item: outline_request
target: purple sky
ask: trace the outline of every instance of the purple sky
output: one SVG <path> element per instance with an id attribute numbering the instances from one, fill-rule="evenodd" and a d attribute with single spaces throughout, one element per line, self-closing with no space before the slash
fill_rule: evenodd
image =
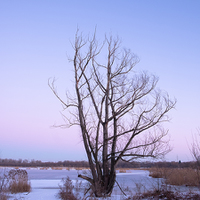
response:
<path id="1" fill-rule="evenodd" d="M 169 113 L 172 122 L 165 124 L 171 137 L 171 144 L 175 149 L 165 157 L 168 161 L 176 160 L 188 161 L 192 159 L 188 146 L 191 142 L 192 135 L 200 125 L 200 36 L 200 0 L 194 0 L 129 0 L 125 1 L 117 0 L 103 1 L 61 0 L 57 1 L 49 0 L 21 0 L 17 1 L 11 0 L 0 0 L 0 89 L 1 93 L 0 104 L 0 158 L 25 159 L 34 159 L 46 161 L 73 160 L 86 160 L 78 128 L 68 129 L 50 128 L 54 123 L 59 124 L 64 123 L 60 114 L 62 110 L 61 105 L 48 87 L 48 78 L 56 76 L 58 91 L 63 97 L 67 89 L 73 89 L 72 83 L 73 79 L 72 66 L 68 62 L 67 55 L 73 55 L 73 51 L 70 43 L 74 38 L 77 27 L 86 35 L 93 32 L 97 26 L 97 37 L 103 39 L 105 33 L 117 35 L 122 39 L 122 46 L 129 48 L 140 57 L 140 63 L 135 67 L 139 70 L 146 70 L 156 75 L 160 78 L 158 86 L 169 93 L 172 98 L 176 96 L 177 102 L 176 109 Z"/>

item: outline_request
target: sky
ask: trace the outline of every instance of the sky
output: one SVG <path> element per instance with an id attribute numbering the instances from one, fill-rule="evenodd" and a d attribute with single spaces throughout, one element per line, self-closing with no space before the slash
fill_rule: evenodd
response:
<path id="1" fill-rule="evenodd" d="M 89 0 L 61 0 L 57 1 L 53 0 L 0 0 L 0 111 L 0 158 L 52 161 L 75 160 L 87 160 L 78 127 L 68 129 L 54 128 L 53 125 L 63 124 L 61 103 L 57 100 L 48 86 L 48 78 L 56 77 L 56 83 L 59 94 L 65 99 L 65 91 L 73 89 L 73 67 L 68 61 L 68 56 L 73 55 L 72 45 L 77 27 L 82 31 L 84 35 L 92 34 L 96 27 L 97 37 L 102 41 L 106 33 L 121 38 L 122 46 L 128 48 L 140 58 L 140 62 L 136 66 L 136 70 L 144 70 L 159 77 L 158 85 L 160 89 L 168 92 L 171 98 L 177 98 L 176 108 L 169 113 L 170 122 L 163 126 L 169 130 L 170 139 L 173 149 L 166 157 L 166 161 L 189 161 L 193 159 L 189 149 L 192 139 L 200 125 L 200 44 L 200 0 L 194 0 L 108 0 L 95 1 Z"/>

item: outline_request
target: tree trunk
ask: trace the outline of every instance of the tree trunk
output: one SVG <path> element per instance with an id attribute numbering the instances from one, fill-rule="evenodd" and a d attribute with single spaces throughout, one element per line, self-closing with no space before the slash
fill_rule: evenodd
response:
<path id="1" fill-rule="evenodd" d="M 63 101 L 58 95 L 53 80 L 52 85 L 49 85 L 53 92 L 63 105 L 65 109 L 69 110 L 72 115 L 72 119 L 66 116 L 69 128 L 73 125 L 79 125 L 91 172 L 91 177 L 87 177 L 83 175 L 78 176 L 88 181 L 91 185 L 91 189 L 96 197 L 105 197 L 111 195 L 116 179 L 116 165 L 118 161 L 123 159 L 129 162 L 139 158 L 160 158 L 171 150 L 168 139 L 164 139 L 168 132 L 160 127 L 160 123 L 164 122 L 169 120 L 167 114 L 175 106 L 176 102 L 169 99 L 168 94 L 164 94 L 156 90 L 158 78 L 154 76 L 150 76 L 145 72 L 135 73 L 132 68 L 138 63 L 139 59 L 127 49 L 120 50 L 120 40 L 106 37 L 104 43 L 99 46 L 94 34 L 92 38 L 84 40 L 81 34 L 79 36 L 78 29 L 73 47 L 75 51 L 73 61 L 75 77 L 75 84 L 76 96 L 67 95 L 67 102 Z M 107 46 L 108 54 L 107 61 L 99 64 L 99 59 L 104 46 Z"/>
<path id="2" fill-rule="evenodd" d="M 116 172 L 112 173 L 114 174 L 110 174 L 109 173 L 108 178 L 107 184 L 103 184 L 106 182 L 104 182 L 105 178 L 104 180 L 103 176 L 101 181 L 94 181 L 94 179 L 88 177 L 80 174 L 77 176 L 79 177 L 86 180 L 91 184 L 90 188 L 95 196 L 98 197 L 106 197 L 110 196 L 114 187 L 114 186 L 116 179 Z"/>

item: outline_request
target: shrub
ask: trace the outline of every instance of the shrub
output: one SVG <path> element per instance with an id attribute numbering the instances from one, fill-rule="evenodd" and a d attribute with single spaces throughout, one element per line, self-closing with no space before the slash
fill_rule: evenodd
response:
<path id="1" fill-rule="evenodd" d="M 160 189 L 162 190 L 156 190 L 148 191 L 139 195 L 135 195 L 137 196 L 127 198 L 126 200 L 134 200 L 149 199 L 153 199 L 158 200 L 162 199 L 173 200 L 183 200 L 187 199 L 194 200 L 199 200 L 200 198 L 200 194 L 195 193 L 191 192 L 186 193 L 182 193 L 170 190 Z"/>
<path id="2" fill-rule="evenodd" d="M 140 191 L 136 193 L 136 194 L 125 199 L 126 200 L 139 200 L 146 199 L 146 200 L 150 199 L 159 200 L 163 199 L 170 200 L 183 200 L 187 199 L 194 200 L 198 200 L 200 199 L 200 195 L 198 192 L 189 190 L 188 192 L 181 192 L 178 188 L 172 187 L 168 185 L 160 185 L 162 186 L 157 185 L 153 185 L 152 189 L 146 190 L 143 192 Z"/>
<path id="3" fill-rule="evenodd" d="M 197 170 L 190 168 L 153 168 L 149 170 L 150 172 L 150 174 L 148 174 L 154 178 L 162 178 L 166 179 L 166 183 L 172 185 L 178 185 L 195 186 L 199 186 L 199 178 Z"/>
<path id="4" fill-rule="evenodd" d="M 8 188 L 11 193 L 17 193 L 26 192 L 30 192 L 31 190 L 31 186 L 29 181 L 28 180 L 28 174 L 26 170 L 17 169 L 13 169 L 11 170 L 10 170 L 8 174 L 9 180 L 9 186 Z"/>
<path id="5" fill-rule="evenodd" d="M 169 175 L 166 180 L 167 184 L 174 185 L 180 185 L 193 186 L 197 186 L 199 185 L 198 178 L 197 174 L 195 170 L 190 168 L 187 168 L 183 169 L 173 169 L 172 173 L 170 174 Z"/>
<path id="6" fill-rule="evenodd" d="M 0 200 L 7 200 L 8 199 L 6 195 L 2 193 L 0 193 Z"/>
<path id="7" fill-rule="evenodd" d="M 11 193 L 19 193 L 26 192 L 30 192 L 31 188 L 30 183 L 23 181 L 13 181 L 10 183 L 9 190 Z"/>
<path id="8" fill-rule="evenodd" d="M 150 169 L 149 170 L 149 176 L 153 177 L 154 178 L 162 178 L 163 176 L 162 171 L 160 170 L 154 169 L 156 168 L 152 168 Z"/>
<path id="9" fill-rule="evenodd" d="M 6 170 L 2 170 L 0 174 L 0 200 L 7 200 L 7 197 L 6 193 L 8 190 L 7 186 L 8 186 L 9 179 L 8 178 L 8 172 Z"/>
<path id="10" fill-rule="evenodd" d="M 126 170 L 125 169 L 121 169 L 120 168 L 119 173 L 126 173 Z"/>
<path id="11" fill-rule="evenodd" d="M 75 195 L 73 191 L 74 190 L 74 186 L 73 186 L 72 182 L 68 176 L 66 179 L 62 179 L 63 185 L 58 187 L 60 187 L 60 189 L 58 194 L 58 198 L 62 199 L 63 200 L 79 200 L 80 198 L 79 199 L 78 194 Z"/>

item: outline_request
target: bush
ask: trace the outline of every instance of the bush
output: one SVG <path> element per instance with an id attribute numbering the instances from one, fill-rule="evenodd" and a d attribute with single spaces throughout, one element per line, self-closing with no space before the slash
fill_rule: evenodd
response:
<path id="1" fill-rule="evenodd" d="M 64 186 L 59 186 L 60 188 L 60 190 L 58 194 L 58 198 L 62 199 L 63 200 L 78 200 L 81 198 L 78 198 L 78 195 L 76 195 L 73 193 L 74 187 L 72 183 L 72 182 L 68 176 L 66 179 L 62 179 L 63 185 Z"/>
<path id="2" fill-rule="evenodd" d="M 8 177 L 8 172 L 6 170 L 2 170 L 0 174 L 0 200 L 7 200 L 6 192 L 8 191 L 8 188 L 7 188 L 9 180 Z"/>
<path id="3" fill-rule="evenodd" d="M 171 174 L 173 169 L 169 168 L 150 168 L 149 171 L 150 172 L 149 175 L 150 176 L 154 178 L 166 178 L 170 175 L 168 174 Z"/>
<path id="4" fill-rule="evenodd" d="M 172 200 L 184 200 L 188 199 L 193 200 L 199 200 L 200 198 L 200 194 L 190 192 L 186 193 L 182 193 L 170 190 L 160 189 L 162 190 L 156 190 L 148 191 L 136 196 L 127 198 L 126 200 L 133 200 L 150 199 L 159 200 L 163 199 Z"/>
<path id="5" fill-rule="evenodd" d="M 15 193 L 30 192 L 31 190 L 31 186 L 29 181 L 28 180 L 28 174 L 26 170 L 17 169 L 17 170 L 15 169 L 11 169 L 13 170 L 10 170 L 8 174 L 9 180 L 9 184 L 8 188 L 11 193 Z"/>
<path id="6" fill-rule="evenodd" d="M 190 168 L 153 168 L 149 170 L 150 172 L 150 174 L 148 174 L 154 178 L 163 178 L 165 179 L 167 184 L 174 185 L 178 185 L 195 186 L 199 186 L 199 176 L 197 170 Z"/>
<path id="7" fill-rule="evenodd" d="M 151 199 L 158 200 L 164 199 L 169 200 L 184 200 L 188 199 L 193 200 L 199 200 L 200 198 L 200 193 L 199 195 L 198 191 L 193 191 L 189 190 L 188 192 L 179 190 L 178 188 L 172 186 L 165 184 L 167 185 L 161 184 L 163 185 L 158 184 L 154 184 L 153 186 L 152 184 L 152 189 L 141 191 L 139 186 L 139 191 L 134 195 L 127 198 L 124 200 L 140 200 L 144 199 L 149 200 Z M 140 185 L 141 187 L 143 186 L 141 185 Z"/>
<path id="8" fill-rule="evenodd" d="M 7 200 L 8 199 L 6 195 L 2 193 L 0 193 L 0 200 Z"/>
<path id="9" fill-rule="evenodd" d="M 13 181 L 10 183 L 9 190 L 11 193 L 19 193 L 26 192 L 30 192 L 31 188 L 30 183 L 23 181 Z"/>
<path id="10" fill-rule="evenodd" d="M 178 185 L 195 186 L 199 186 L 199 182 L 197 174 L 195 170 L 190 168 L 186 168 L 188 169 L 177 169 L 172 172 L 167 178 L 166 182 L 171 185 Z"/>

